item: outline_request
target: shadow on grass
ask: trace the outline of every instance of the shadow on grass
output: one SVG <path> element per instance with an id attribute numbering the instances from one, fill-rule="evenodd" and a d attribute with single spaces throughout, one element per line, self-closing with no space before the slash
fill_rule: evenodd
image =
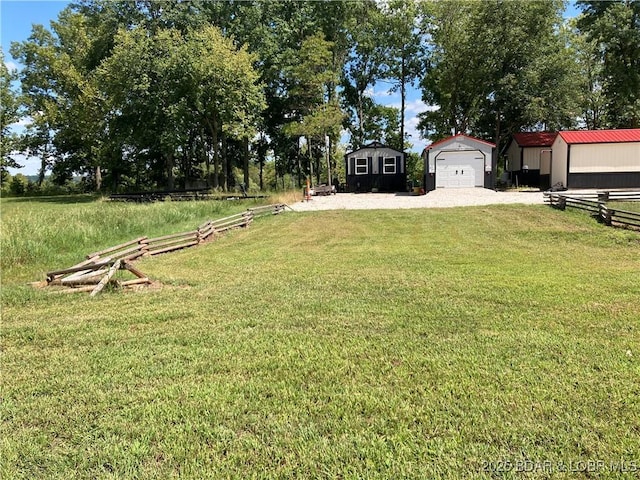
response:
<path id="1" fill-rule="evenodd" d="M 68 204 L 91 203 L 96 201 L 103 197 L 102 195 L 92 194 L 78 194 L 76 195 L 44 196 L 24 197 L 5 197 L 1 200 L 4 202 L 23 203 L 34 203 L 57 204 Z"/>

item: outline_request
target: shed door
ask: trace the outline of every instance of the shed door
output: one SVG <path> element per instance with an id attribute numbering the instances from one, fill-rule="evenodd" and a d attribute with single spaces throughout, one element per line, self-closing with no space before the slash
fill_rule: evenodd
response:
<path id="1" fill-rule="evenodd" d="M 479 151 L 453 151 L 449 152 L 441 152 L 436 159 L 436 188 L 457 188 L 480 187 L 484 187 L 484 158 Z"/>

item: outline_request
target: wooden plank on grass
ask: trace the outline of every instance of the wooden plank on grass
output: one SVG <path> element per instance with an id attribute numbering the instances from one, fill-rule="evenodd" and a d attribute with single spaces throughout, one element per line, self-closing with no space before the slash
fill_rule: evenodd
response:
<path id="1" fill-rule="evenodd" d="M 152 282 L 148 279 L 150 278 L 139 278 L 131 280 L 118 282 L 118 286 L 123 287 L 140 284 L 149 284 Z"/>
<path id="2" fill-rule="evenodd" d="M 100 257 L 92 257 L 68 268 L 73 268 L 82 267 L 96 262 L 99 258 Z M 52 281 L 66 274 L 63 273 L 61 274 L 57 274 L 52 277 Z M 77 274 L 82 275 L 81 271 L 74 273 L 73 275 Z M 48 273 L 47 276 L 49 275 Z"/>
<path id="3" fill-rule="evenodd" d="M 89 286 L 79 287 L 73 288 L 69 288 L 62 290 L 52 290 L 52 293 L 64 294 L 67 293 L 76 293 L 87 292 L 91 291 L 95 288 L 94 284 Z"/>
<path id="4" fill-rule="evenodd" d="M 71 280 L 63 279 L 52 283 L 52 285 L 59 284 L 57 282 L 62 285 L 66 286 L 83 285 L 92 285 L 94 286 L 99 283 L 104 274 L 108 273 L 108 270 L 104 269 L 106 270 L 101 270 L 94 275 L 90 275 L 77 278 Z"/>
<path id="5" fill-rule="evenodd" d="M 120 267 L 121 263 L 120 259 L 116 261 L 111 267 L 108 272 L 91 292 L 89 297 L 92 297 L 98 294 L 111 279 Z"/>
<path id="6" fill-rule="evenodd" d="M 139 278 L 147 278 L 147 276 L 128 261 L 124 261 L 123 263 L 123 267 Z"/>
<path id="7" fill-rule="evenodd" d="M 95 263 L 88 265 L 77 267 L 72 267 L 55 271 L 49 272 L 47 274 L 47 279 L 53 279 L 55 276 L 64 274 L 71 273 L 79 272 L 89 270 L 96 270 L 103 266 L 111 264 L 113 260 L 111 258 L 107 258 Z"/>

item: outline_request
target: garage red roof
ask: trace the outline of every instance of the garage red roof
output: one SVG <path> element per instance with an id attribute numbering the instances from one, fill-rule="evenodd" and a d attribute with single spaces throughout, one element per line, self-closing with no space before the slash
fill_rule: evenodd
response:
<path id="1" fill-rule="evenodd" d="M 513 134 L 513 138 L 520 147 L 550 147 L 554 142 L 558 132 L 524 132 L 522 133 L 517 133 Z"/>
<path id="2" fill-rule="evenodd" d="M 567 131 L 559 132 L 559 134 L 564 141 L 568 144 L 581 144 L 604 143 L 615 143 L 636 142 L 640 142 L 640 129 L 619 129 L 615 130 L 597 130 L 575 131 Z"/>
<path id="3" fill-rule="evenodd" d="M 425 148 L 425 150 L 430 150 L 436 146 L 449 141 L 458 137 L 464 137 L 471 140 L 485 144 L 494 148 L 497 145 L 477 138 L 462 134 L 456 134 L 456 135 L 445 138 L 433 143 Z"/>

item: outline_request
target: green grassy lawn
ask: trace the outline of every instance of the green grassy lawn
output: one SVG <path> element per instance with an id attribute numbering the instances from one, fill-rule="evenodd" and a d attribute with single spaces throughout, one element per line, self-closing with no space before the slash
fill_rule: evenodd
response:
<path id="1" fill-rule="evenodd" d="M 640 234 L 604 227 L 580 212 L 516 205 L 454 209 L 293 213 L 256 220 L 252 226 L 196 248 L 143 260 L 136 265 L 163 286 L 139 292 L 107 292 L 91 300 L 87 295 L 53 295 L 22 286 L 26 271 L 37 272 L 45 260 L 29 260 L 11 276 L 4 275 L 2 297 L 2 387 L 0 445 L 0 478 L 452 478 L 637 478 L 640 464 Z M 584 471 L 589 460 L 606 462 L 594 472 Z M 96 205 L 73 206 L 80 213 Z M 518 463 L 526 471 L 518 474 L 511 468 Z M 617 461 L 626 471 L 609 467 Z M 50 267 L 61 266 L 57 256 Z"/>
<path id="2" fill-rule="evenodd" d="M 607 205 L 610 208 L 629 211 L 632 212 L 636 212 L 640 213 L 640 201 L 636 201 L 622 202 L 616 201 L 614 202 L 608 202 Z"/>

